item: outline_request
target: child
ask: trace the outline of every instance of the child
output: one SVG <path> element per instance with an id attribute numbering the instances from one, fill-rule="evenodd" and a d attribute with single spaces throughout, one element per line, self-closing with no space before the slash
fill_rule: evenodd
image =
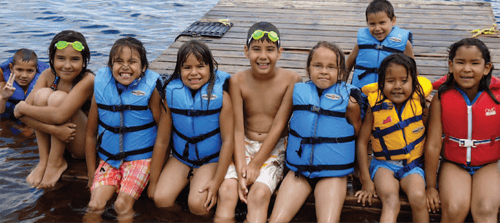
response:
<path id="1" fill-rule="evenodd" d="M 354 172 L 355 148 L 355 138 L 361 126 L 360 109 L 355 98 L 362 95 L 360 90 L 351 85 L 344 83 L 348 76 L 345 69 L 345 57 L 342 51 L 334 44 L 327 42 L 320 42 L 312 48 L 307 61 L 307 72 L 311 81 L 304 83 L 295 84 L 293 94 L 293 113 L 290 123 L 290 130 L 286 152 L 286 165 L 290 170 L 282 183 L 269 222 L 290 222 L 307 198 L 310 192 L 314 190 L 316 207 L 317 222 L 339 222 L 341 211 L 345 199 L 347 184 L 347 175 Z"/>
<path id="2" fill-rule="evenodd" d="M 231 77 L 229 86 L 235 115 L 235 141 L 234 164 L 229 167 L 226 177 L 219 190 L 219 202 L 215 217 L 215 221 L 234 221 L 235 209 L 239 198 L 247 204 L 248 210 L 246 217 L 248 222 L 263 222 L 267 220 L 268 207 L 271 196 L 282 177 L 287 131 L 286 127 L 290 117 L 292 108 L 292 97 L 294 84 L 300 81 L 300 77 L 297 73 L 276 67 L 276 63 L 282 54 L 281 41 L 278 29 L 273 24 L 266 22 L 258 22 L 251 27 L 248 32 L 244 49 L 245 56 L 249 59 L 251 68 L 237 73 Z"/>
<path id="3" fill-rule="evenodd" d="M 357 36 L 357 42 L 346 61 L 348 75 L 352 68 L 355 68 L 352 79 L 352 84 L 360 88 L 368 84 L 377 82 L 378 78 L 377 69 L 378 71 L 381 61 L 386 57 L 394 53 L 403 53 L 413 58 L 412 41 L 412 32 L 399 28 L 396 24 L 396 18 L 392 4 L 386 0 L 373 0 L 368 6 L 365 13 L 368 27 L 359 30 Z"/>
<path id="4" fill-rule="evenodd" d="M 14 113 L 16 117 L 29 126 L 35 129 L 39 152 L 40 162 L 27 178 L 27 182 L 34 187 L 41 188 L 53 187 L 67 167 L 68 165 L 63 156 L 66 147 L 74 158 L 81 159 L 85 157 L 84 141 L 87 117 L 84 111 L 88 111 L 90 99 L 93 93 L 94 75 L 87 67 L 90 57 L 90 51 L 84 36 L 78 32 L 70 30 L 59 32 L 54 38 L 49 46 L 49 63 L 51 68 L 42 72 L 32 91 L 25 101 L 19 102 L 15 108 Z"/>
<path id="5" fill-rule="evenodd" d="M 104 209 L 107 202 L 116 191 L 118 195 L 114 207 L 119 217 L 130 218 L 134 202 L 140 195 L 148 182 L 152 155 L 155 150 L 160 150 L 167 147 L 168 139 L 157 139 L 157 133 L 168 128 L 168 120 L 163 114 L 160 121 L 160 95 L 157 86 L 161 86 L 160 76 L 155 72 L 148 70 L 148 61 L 146 55 L 146 50 L 140 41 L 130 36 L 116 41 L 112 47 L 109 56 L 108 67 L 100 69 L 96 76 L 93 99 L 88 121 L 86 140 L 86 156 L 89 180 L 89 187 L 91 184 L 91 198 L 88 206 L 91 211 L 100 213 Z M 96 170 L 96 149 L 101 160 Z M 158 130 L 157 123 L 162 123 L 160 130 Z M 155 139 L 159 142 L 155 146 Z"/>
<path id="6" fill-rule="evenodd" d="M 234 129 L 233 113 L 231 99 L 225 89 L 225 82 L 231 76 L 227 73 L 217 70 L 217 65 L 208 46 L 198 41 L 190 41 L 185 43 L 179 48 L 175 70 L 171 77 L 167 80 L 165 90 L 166 99 L 172 119 L 173 127 L 173 157 L 169 159 L 161 172 L 164 156 L 152 159 L 159 164 L 151 173 L 151 184 L 148 192 L 154 198 L 155 204 L 159 207 L 172 207 L 177 197 L 186 185 L 190 182 L 190 191 L 188 199 L 189 210 L 193 213 L 199 215 L 207 215 L 212 207 L 216 204 L 218 189 L 223 180 L 232 156 L 234 141 L 233 133 Z"/>
<path id="7" fill-rule="evenodd" d="M 371 196 L 377 194 L 380 198 L 383 204 L 380 222 L 396 222 L 400 208 L 399 197 L 400 186 L 407 196 L 411 207 L 414 222 L 429 222 L 429 216 L 425 206 L 425 186 L 424 173 L 421 166 L 425 136 L 425 128 L 428 110 L 425 104 L 425 98 L 432 90 L 431 82 L 423 77 L 417 77 L 417 68 L 415 62 L 412 58 L 402 54 L 393 54 L 383 60 L 380 67 L 378 83 L 374 83 L 363 87 L 363 91 L 368 97 L 369 107 L 365 118 L 363 122 L 357 143 L 357 158 L 359 162 L 362 190 L 355 194 L 364 207 L 366 198 L 371 205 Z M 368 172 L 367 159 L 367 145 L 371 138 L 373 157 Z"/>
<path id="8" fill-rule="evenodd" d="M 498 111 L 500 111 L 500 82 L 492 80 L 492 70 L 494 69 L 487 46 L 477 38 L 465 38 L 451 45 L 449 51 L 449 72 L 446 82 L 440 86 L 437 96 L 432 99 L 428 135 L 425 152 L 425 169 L 427 185 L 426 193 L 429 211 L 434 212 L 442 207 L 441 222 L 463 222 L 470 209 L 474 222 L 497 222 L 497 216 L 500 204 L 500 176 L 496 161 L 500 159 L 500 120 Z M 439 170 L 439 193 L 436 187 L 436 176 L 440 154 L 442 158 Z"/>
<path id="9" fill-rule="evenodd" d="M 15 105 L 20 101 L 24 101 L 31 92 L 41 72 L 48 68 L 47 64 L 38 60 L 38 58 L 35 52 L 24 48 L 19 50 L 9 59 L 0 65 L 0 89 L 2 89 L 2 96 L 0 99 L 0 117 L 5 118 L 14 119 L 14 115 L 13 113 Z"/>

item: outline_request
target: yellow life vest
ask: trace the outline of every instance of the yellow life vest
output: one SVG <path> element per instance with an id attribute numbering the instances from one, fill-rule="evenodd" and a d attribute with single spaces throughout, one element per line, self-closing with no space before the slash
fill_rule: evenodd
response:
<path id="1" fill-rule="evenodd" d="M 392 101 L 386 99 L 382 103 L 376 104 L 382 97 L 381 93 L 378 89 L 378 83 L 373 83 L 362 88 L 362 91 L 368 96 L 368 100 L 374 117 L 371 140 L 375 158 L 381 160 L 403 160 L 405 165 L 412 163 L 414 161 L 419 161 L 423 153 L 425 138 L 425 128 L 422 119 L 422 107 L 418 95 L 414 93 L 411 99 L 406 102 L 400 115 L 399 116 Z M 431 93 L 432 89 L 432 84 L 427 78 L 419 76 L 418 80 L 424 92 L 425 97 Z"/>

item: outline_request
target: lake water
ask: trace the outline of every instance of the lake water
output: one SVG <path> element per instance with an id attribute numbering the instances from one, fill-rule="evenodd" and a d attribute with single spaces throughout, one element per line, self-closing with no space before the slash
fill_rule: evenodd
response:
<path id="1" fill-rule="evenodd" d="M 147 48 L 149 61 L 155 60 L 174 40 L 176 36 L 193 22 L 197 21 L 219 1 L 217 0 L 198 1 L 194 0 L 140 1 L 124 0 L 102 1 L 78 1 L 74 0 L 58 1 L 22 0 L 20 1 L 0 1 L 0 62 L 4 61 L 18 49 L 23 47 L 33 49 L 42 61 L 48 61 L 47 48 L 53 36 L 63 30 L 72 29 L 82 32 L 86 38 L 92 53 L 89 68 L 95 71 L 106 65 L 108 53 L 115 40 L 127 36 L 133 36 L 141 40 Z M 85 188 L 86 183 L 79 181 L 61 181 L 55 189 L 46 191 L 33 189 L 27 186 L 24 179 L 38 161 L 37 146 L 33 135 L 26 131 L 20 131 L 18 125 L 10 121 L 1 120 L 0 125 L 0 221 L 12 222 L 23 221 L 31 222 L 36 221 L 82 221 L 90 194 Z M 202 221 L 207 220 L 190 214 L 182 210 L 167 212 L 155 208 L 153 202 L 147 199 L 139 199 L 135 206 L 137 214 L 134 221 Z M 490 1 L 484 0 L 492 3 L 497 21 L 500 21 L 500 0 Z M 360 218 L 356 216 L 349 216 L 347 221 L 374 221 L 366 219 L 377 219 L 376 215 L 372 217 L 365 215 Z M 103 215 L 105 221 L 115 221 L 113 209 L 108 208 Z"/>

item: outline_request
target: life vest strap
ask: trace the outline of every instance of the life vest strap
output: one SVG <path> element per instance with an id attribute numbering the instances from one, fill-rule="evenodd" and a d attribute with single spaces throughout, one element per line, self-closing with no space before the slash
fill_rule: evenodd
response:
<path id="1" fill-rule="evenodd" d="M 215 114 L 220 113 L 220 112 L 222 108 L 215 109 L 211 110 L 186 110 L 180 109 L 170 108 L 170 111 L 173 113 L 182 115 L 187 116 L 195 116 L 193 117 L 202 116 L 206 116 Z"/>
<path id="2" fill-rule="evenodd" d="M 293 111 L 300 110 L 310 111 L 318 114 L 323 115 L 337 117 L 345 117 L 345 112 L 339 112 L 327 110 L 325 110 L 317 106 L 313 105 L 293 105 Z"/>
<path id="3" fill-rule="evenodd" d="M 381 110 L 392 110 L 394 106 L 393 103 L 383 102 L 383 103 L 375 105 L 376 106 L 371 107 L 372 112 L 375 112 Z"/>
<path id="4" fill-rule="evenodd" d="M 299 157 L 301 157 L 302 151 L 302 145 L 305 144 L 310 144 L 331 143 L 341 143 L 350 142 L 355 140 L 355 136 L 354 135 L 345 137 L 303 137 L 294 130 L 293 129 L 289 129 L 289 133 L 294 136 L 302 139 L 300 143 L 299 150 L 296 151 Z"/>
<path id="5" fill-rule="evenodd" d="M 383 157 L 399 155 L 403 154 L 407 154 L 411 152 L 415 147 L 417 145 L 421 142 L 422 142 L 425 137 L 425 134 L 424 134 L 416 140 L 405 146 L 404 148 L 396 150 L 386 150 L 388 151 L 383 150 L 382 152 L 376 152 L 374 151 L 373 153 L 375 157 Z"/>
<path id="6" fill-rule="evenodd" d="M 112 154 L 110 153 L 100 146 L 99 145 L 98 152 L 99 152 L 107 157 L 108 157 L 106 161 L 109 160 L 122 160 L 129 156 L 142 154 L 146 153 L 151 152 L 153 151 L 154 145 L 153 146 L 147 147 L 142 149 L 124 152 L 120 152 L 117 154 Z"/>
<path id="7" fill-rule="evenodd" d="M 404 167 L 399 170 L 395 173 L 394 172 L 395 179 L 396 177 L 399 181 L 400 180 L 402 176 L 406 173 L 410 171 L 416 167 L 421 167 L 422 165 L 422 157 L 419 157 L 410 163 L 405 165 Z"/>
<path id="8" fill-rule="evenodd" d="M 148 106 L 144 106 L 128 105 L 111 105 L 97 104 L 98 108 L 115 112 L 119 112 L 127 110 L 148 110 L 149 108 Z"/>
<path id="9" fill-rule="evenodd" d="M 370 68 L 359 65 L 355 65 L 355 69 L 360 70 L 364 70 L 364 72 L 359 75 L 358 74 L 358 79 L 360 80 L 364 78 L 367 75 L 371 73 L 378 73 L 378 68 L 374 67 L 376 68 Z"/>
<path id="10" fill-rule="evenodd" d="M 480 140 L 476 140 L 462 139 L 450 136 L 448 136 L 449 140 L 458 143 L 460 147 L 475 147 L 478 145 L 485 144 L 489 144 L 496 141 L 500 141 L 500 136 L 497 137 L 492 139 Z"/>
<path id="11" fill-rule="evenodd" d="M 358 45 L 358 48 L 361 49 L 372 49 L 389 52 L 394 53 L 403 53 L 405 52 L 397 49 L 382 45 L 378 44 L 361 44 L 363 45 Z"/>
<path id="12" fill-rule="evenodd" d="M 174 149 L 173 150 L 173 155 L 193 165 L 194 166 L 199 167 L 207 163 L 211 160 L 215 158 L 219 157 L 220 151 L 205 157 L 201 159 L 195 160 L 190 160 L 186 158 L 188 157 L 184 157 L 180 154 Z M 188 177 L 189 179 L 189 175 L 188 173 Z"/>
<path id="13" fill-rule="evenodd" d="M 10 98 L 6 101 L 11 103 L 16 105 L 22 100 L 13 99 Z"/>
<path id="14" fill-rule="evenodd" d="M 376 128 L 376 129 L 372 131 L 372 135 L 376 138 L 381 138 L 384 136 L 396 131 L 401 130 L 408 126 L 412 123 L 422 120 L 422 115 L 418 115 L 405 120 L 401 121 L 390 127 L 386 128 L 382 130 L 380 128 Z"/>
<path id="15" fill-rule="evenodd" d="M 346 164 L 328 165 L 297 165 L 290 163 L 287 159 L 287 164 L 296 168 L 297 168 L 297 171 L 295 172 L 315 172 L 327 170 L 344 170 L 352 168 L 354 168 L 355 163 L 354 162 Z"/>
<path id="16" fill-rule="evenodd" d="M 147 124 L 139 126 L 127 127 L 112 127 L 99 120 L 99 124 L 107 130 L 112 132 L 116 134 L 123 133 L 133 132 L 143 130 L 156 126 L 156 122 L 154 121 L 151 122 Z"/>
<path id="17" fill-rule="evenodd" d="M 180 137 L 185 140 L 186 140 L 185 149 L 184 147 L 183 155 L 178 157 L 182 157 L 183 160 L 188 160 L 189 152 L 189 144 L 196 144 L 219 133 L 220 131 L 220 127 L 207 133 L 194 137 L 190 137 L 186 136 L 180 132 L 173 126 L 173 131 Z M 174 150 L 175 152 L 175 147 Z"/>

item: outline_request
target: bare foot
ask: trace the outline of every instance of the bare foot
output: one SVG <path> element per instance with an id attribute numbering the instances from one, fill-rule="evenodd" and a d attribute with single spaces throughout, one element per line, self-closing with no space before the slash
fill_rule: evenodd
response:
<path id="1" fill-rule="evenodd" d="M 103 221 L 102 216 L 103 210 L 99 211 L 94 211 L 89 209 L 85 214 L 83 217 L 83 222 L 86 223 L 96 223 L 101 222 Z"/>
<path id="2" fill-rule="evenodd" d="M 42 180 L 47 166 L 46 163 L 38 163 L 38 164 L 31 172 L 28 176 L 27 175 L 26 182 L 32 187 L 37 187 L 40 183 Z"/>
<path id="3" fill-rule="evenodd" d="M 67 160 L 62 159 L 62 164 L 60 165 L 54 165 L 49 163 L 46 168 L 43 177 L 42 181 L 40 183 L 37 188 L 49 188 L 54 187 L 56 183 L 59 179 L 63 172 L 67 169 L 68 165 L 66 161 Z"/>

